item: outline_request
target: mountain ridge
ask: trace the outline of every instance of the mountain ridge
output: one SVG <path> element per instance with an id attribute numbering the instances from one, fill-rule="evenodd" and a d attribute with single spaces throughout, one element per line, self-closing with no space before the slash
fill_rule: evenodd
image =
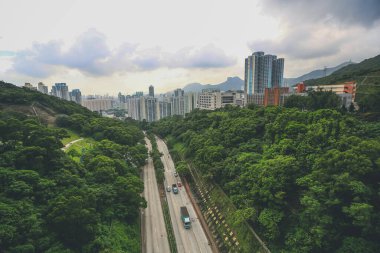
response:
<path id="1" fill-rule="evenodd" d="M 186 92 L 200 92 L 204 89 L 218 89 L 222 91 L 233 90 L 244 90 L 244 80 L 237 76 L 232 77 L 227 77 L 226 81 L 216 84 L 204 84 L 196 82 L 194 83 L 190 83 L 184 86 L 183 89 Z M 298 77 L 292 78 L 284 78 L 285 82 L 288 86 L 292 86 L 297 83 L 311 79 L 319 78 L 324 77 L 325 73 L 325 69 L 317 69 L 305 74 Z M 340 64 L 334 67 L 326 68 L 326 74 L 327 76 L 342 68 L 351 64 L 356 64 L 350 61 L 349 61 Z"/>
<path id="2" fill-rule="evenodd" d="M 292 86 L 300 82 L 307 81 L 305 80 L 320 78 L 325 76 L 325 69 L 318 69 L 302 75 L 298 77 L 292 78 L 284 78 L 284 79 L 288 86 Z M 326 68 L 326 76 L 328 76 L 335 72 L 336 71 L 351 64 L 356 64 L 350 61 L 349 61 L 340 64 L 334 67 L 328 68 Z"/>
<path id="3" fill-rule="evenodd" d="M 330 75 L 325 77 L 305 80 L 305 84 L 308 85 L 335 84 L 336 83 L 348 81 L 355 81 L 359 83 L 365 79 L 368 84 L 368 80 L 375 83 L 380 83 L 380 55 L 370 58 L 364 60 L 359 63 L 350 64 L 336 71 Z M 373 80 L 369 80 L 369 79 L 365 77 L 370 75 Z"/>
<path id="4" fill-rule="evenodd" d="M 220 89 L 221 91 L 234 90 L 243 90 L 244 80 L 237 76 L 233 76 L 235 77 L 228 77 L 227 80 L 221 83 L 217 84 L 211 84 L 191 83 L 186 85 L 183 89 L 186 92 L 201 92 L 203 88 L 204 89 Z"/>

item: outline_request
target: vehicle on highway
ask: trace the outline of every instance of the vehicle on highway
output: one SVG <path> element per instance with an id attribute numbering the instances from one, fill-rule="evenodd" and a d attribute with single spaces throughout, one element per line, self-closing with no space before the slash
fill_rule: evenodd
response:
<path id="1" fill-rule="evenodd" d="M 185 228 L 186 229 L 190 229 L 191 227 L 191 222 L 189 214 L 187 209 L 186 206 L 182 206 L 181 208 L 180 206 L 181 217 L 183 224 Z"/>
<path id="2" fill-rule="evenodd" d="M 180 187 L 182 186 L 181 182 L 177 182 L 177 186 Z"/>
<path id="3" fill-rule="evenodd" d="M 174 175 L 176 177 L 178 177 L 178 174 L 175 170 Z"/>
<path id="4" fill-rule="evenodd" d="M 171 186 L 168 185 L 166 189 L 168 193 L 169 192 L 171 191 Z"/>
<path id="5" fill-rule="evenodd" d="M 174 194 L 178 194 L 178 189 L 176 184 L 172 184 L 172 189 Z"/>

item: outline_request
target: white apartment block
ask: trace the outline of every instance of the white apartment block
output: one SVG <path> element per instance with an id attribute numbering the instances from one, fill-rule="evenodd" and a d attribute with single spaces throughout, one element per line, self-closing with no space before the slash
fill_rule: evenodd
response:
<path id="1" fill-rule="evenodd" d="M 209 110 L 214 110 L 218 108 L 221 108 L 221 92 L 217 90 L 203 90 L 202 93 L 199 94 L 198 104 L 198 108 L 200 109 Z"/>
<path id="2" fill-rule="evenodd" d="M 98 112 L 106 110 L 112 109 L 113 107 L 114 100 L 110 98 L 98 99 L 100 98 L 94 98 L 96 99 L 92 99 L 82 100 L 82 105 L 92 111 L 98 111 Z"/>

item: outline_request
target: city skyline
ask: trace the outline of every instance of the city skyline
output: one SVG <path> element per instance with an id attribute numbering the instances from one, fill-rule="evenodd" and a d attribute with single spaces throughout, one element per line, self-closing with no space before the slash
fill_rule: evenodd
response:
<path id="1" fill-rule="evenodd" d="M 53 2 L 42 0 L 27 2 L 2 0 L 0 6 L 4 10 L 3 17 L 7 22 L 0 23 L 0 76 L 2 80 L 20 85 L 27 82 L 35 84 L 42 82 L 50 85 L 60 82 L 65 82 L 87 94 L 116 94 L 120 91 L 130 94 L 154 84 L 156 93 L 166 93 L 194 82 L 205 83 L 220 83 L 230 76 L 237 76 L 244 80 L 244 58 L 256 51 L 265 51 L 287 60 L 283 77 L 295 77 L 313 70 L 337 65 L 350 59 L 355 62 L 377 55 L 380 51 L 379 39 L 380 29 L 379 1 L 319 1 L 315 3 L 293 0 L 285 3 L 279 0 L 261 1 L 192 1 L 188 3 L 167 0 L 163 1 L 143 1 L 139 2 L 123 1 L 98 2 L 90 1 L 57 1 Z"/>

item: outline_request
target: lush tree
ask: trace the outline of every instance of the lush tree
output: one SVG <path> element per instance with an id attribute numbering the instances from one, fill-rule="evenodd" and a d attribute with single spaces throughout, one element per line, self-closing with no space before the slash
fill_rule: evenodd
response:
<path id="1" fill-rule="evenodd" d="M 355 114 L 340 111 L 340 100 L 334 93 L 317 91 L 311 93 L 306 97 L 296 96 L 288 98 L 286 106 L 295 108 L 270 107 L 226 108 L 213 111 L 194 111 L 183 118 L 167 118 L 151 124 L 152 131 L 167 138 L 170 147 L 181 146 L 183 154 L 206 180 L 212 180 L 222 188 L 237 207 L 238 211 L 232 214 L 235 225 L 247 220 L 274 251 L 285 252 L 372 252 L 380 246 L 377 239 L 380 235 L 380 200 L 379 196 L 380 166 L 380 122 L 366 122 Z M 179 172 L 185 168 L 184 163 L 177 161 L 176 167 Z"/>
<path id="2" fill-rule="evenodd" d="M 66 116 L 59 116 L 58 124 L 85 135 L 102 136 L 102 140 L 93 145 L 84 155 L 73 149 L 66 153 L 61 150 L 61 139 L 67 137 L 67 132 L 59 128 L 48 127 L 32 117 L 27 117 L 21 114 L 0 111 L 0 246 L 2 252 L 94 252 L 114 250 L 133 252 L 139 252 L 138 213 L 140 208 L 146 207 L 146 202 L 141 195 L 143 187 L 138 168 L 147 157 L 147 152 L 143 144 L 143 135 L 133 122 L 110 121 L 88 114 L 79 113 Z M 110 140 L 126 133 L 131 137 L 117 143 Z M 104 244 L 99 245 L 98 241 L 114 241 L 119 238 L 116 245 Z M 83 157 L 80 162 L 75 162 L 72 157 Z M 111 231 L 115 222 L 119 226 L 117 230 Z M 112 128 L 112 135 L 108 136 L 106 132 Z M 101 233 L 106 229 L 111 233 Z M 93 126 L 87 122 L 94 122 Z"/>

